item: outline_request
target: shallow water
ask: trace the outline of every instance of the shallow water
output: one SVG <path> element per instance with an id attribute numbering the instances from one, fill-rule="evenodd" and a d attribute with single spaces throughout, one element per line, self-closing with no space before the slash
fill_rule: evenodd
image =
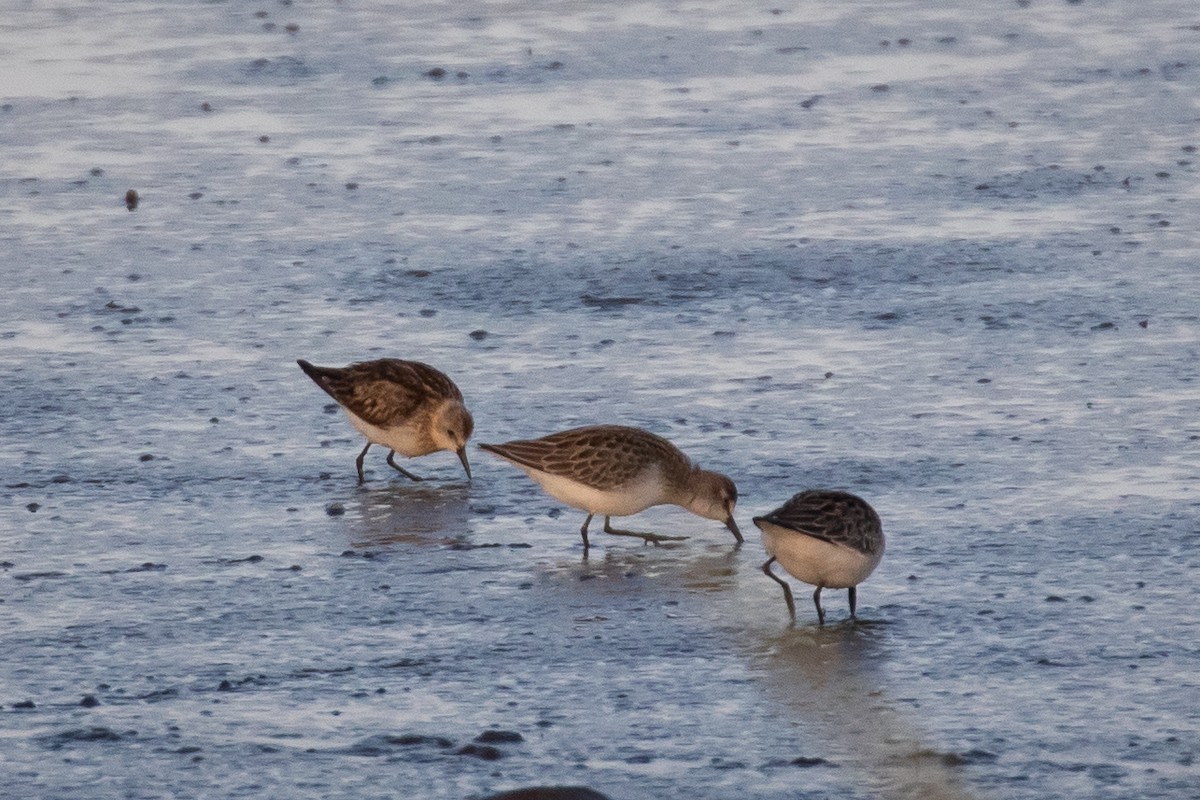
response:
<path id="1" fill-rule="evenodd" d="M 624 6 L 482 3 L 471 17 L 431 4 L 130 3 L 58 7 L 26 1 L 0 19 L 0 276 L 0 442 L 0 619 L 6 631 L 0 679 L 0 760 L 13 795 L 36 797 L 476 797 L 538 783 L 587 784 L 618 800 L 652 797 L 1186 798 L 1198 784 L 1198 338 L 1196 133 L 1200 23 L 1190 3 L 1017 2 L 981 12 L 973 3 L 808 4 L 772 10 L 708 2 Z M 645 425 L 739 482 L 745 543 L 678 509 L 652 509 L 630 525 L 691 537 L 657 549 L 603 536 L 583 562 L 578 518 L 507 466 L 475 450 L 471 485 L 450 453 L 409 464 L 432 481 L 410 485 L 372 451 L 366 487 L 354 485 L 358 436 L 294 365 L 297 357 L 333 364 L 385 355 L 426 359 L 456 378 L 477 418 L 477 441 L 500 441 L 603 420 Z M 861 624 L 846 624 L 845 592 L 825 592 L 831 624 L 820 630 L 801 584 L 793 629 L 749 518 L 809 486 L 849 488 L 873 502 L 890 537 L 883 565 L 859 590 Z"/>

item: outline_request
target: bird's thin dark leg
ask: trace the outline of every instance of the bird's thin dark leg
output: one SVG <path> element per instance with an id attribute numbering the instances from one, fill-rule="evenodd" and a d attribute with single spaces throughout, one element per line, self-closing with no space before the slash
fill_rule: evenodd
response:
<path id="1" fill-rule="evenodd" d="M 818 586 L 813 595 L 813 600 L 818 614 L 819 624 L 823 626 L 825 618 L 825 613 L 822 607 L 820 599 L 821 592 L 823 587 Z"/>
<path id="2" fill-rule="evenodd" d="M 594 515 L 590 513 L 583 524 L 580 531 L 584 547 L 584 555 L 586 556 L 589 548 L 588 529 L 590 523 Z"/>
<path id="3" fill-rule="evenodd" d="M 365 456 L 371 446 L 372 443 L 368 441 L 366 445 L 357 457 L 356 462 L 359 486 L 365 482 L 363 470 L 363 465 Z"/>
<path id="4" fill-rule="evenodd" d="M 850 612 L 850 618 L 856 618 L 856 586 L 852 586 L 848 588 L 848 593 Z"/>
<path id="5" fill-rule="evenodd" d="M 390 450 L 386 460 L 388 464 L 405 476 L 414 481 L 422 481 L 423 478 L 408 471 L 395 462 L 394 458 L 395 454 L 395 450 Z"/>
<path id="6" fill-rule="evenodd" d="M 606 515 L 605 520 L 604 531 L 609 534 L 623 536 L 629 536 L 643 539 L 646 543 L 654 543 L 656 546 L 663 541 L 680 541 L 685 540 L 689 537 L 683 536 L 674 536 L 622 530 L 611 528 L 610 517 Z"/>
<path id="7" fill-rule="evenodd" d="M 778 583 L 783 589 L 785 600 L 791 617 L 794 622 L 796 616 L 795 605 L 790 587 L 787 582 L 774 574 L 771 569 L 771 566 L 777 559 L 773 556 L 762 565 L 762 571 L 770 578 Z"/>

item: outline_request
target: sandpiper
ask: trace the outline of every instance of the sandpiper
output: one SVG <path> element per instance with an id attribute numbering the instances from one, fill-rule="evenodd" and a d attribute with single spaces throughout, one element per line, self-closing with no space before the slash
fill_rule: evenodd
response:
<path id="1" fill-rule="evenodd" d="M 825 613 L 820 600 L 822 588 L 847 588 L 851 619 L 856 615 L 856 587 L 872 573 L 884 555 L 885 541 L 879 516 L 867 502 L 853 494 L 830 490 L 810 490 L 796 494 L 782 506 L 766 515 L 752 518 L 761 531 L 765 547 L 770 557 L 762 566 L 763 572 L 782 586 L 789 611 L 794 621 L 796 614 L 791 590 L 786 582 L 771 571 L 771 564 L 777 560 L 793 577 L 817 587 L 813 596 L 820 624 L 824 623 Z"/>
<path id="2" fill-rule="evenodd" d="M 605 515 L 604 531 L 610 534 L 639 537 L 648 542 L 676 541 L 688 538 L 613 529 L 609 517 L 632 515 L 659 504 L 675 504 L 703 517 L 723 522 L 739 543 L 744 541 L 733 516 L 738 494 L 734 482 L 722 474 L 701 469 L 668 440 L 639 428 L 616 425 L 594 425 L 555 433 L 539 439 L 513 441 L 502 444 L 480 444 L 481 448 L 511 462 L 532 477 L 549 494 L 562 502 L 589 513 L 581 529 L 585 555 L 589 547 L 588 526 L 595 514 Z"/>
<path id="3" fill-rule="evenodd" d="M 473 418 L 464 405 L 462 394 L 453 381 L 440 371 L 424 363 L 394 359 L 382 359 L 357 363 L 341 368 L 315 366 L 302 359 L 296 362 L 313 381 L 343 407 L 352 425 L 369 440 L 356 459 L 359 484 L 364 483 L 363 460 L 372 443 L 389 448 L 387 463 L 414 482 L 422 479 L 394 462 L 395 453 L 413 458 L 443 450 L 456 452 L 470 480 L 471 474 L 465 445 L 473 431 Z"/>

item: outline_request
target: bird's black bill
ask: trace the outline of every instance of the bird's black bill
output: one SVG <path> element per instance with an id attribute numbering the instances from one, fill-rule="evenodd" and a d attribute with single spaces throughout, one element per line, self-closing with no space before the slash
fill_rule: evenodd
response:
<path id="1" fill-rule="evenodd" d="M 471 480 L 471 471 L 467 456 L 466 447 L 464 446 L 457 451 L 457 454 L 463 466 L 469 481 Z"/>
<path id="2" fill-rule="evenodd" d="M 744 539 L 734 518 L 731 513 L 726 522 L 726 526 L 733 534 L 738 543 L 743 543 Z"/>

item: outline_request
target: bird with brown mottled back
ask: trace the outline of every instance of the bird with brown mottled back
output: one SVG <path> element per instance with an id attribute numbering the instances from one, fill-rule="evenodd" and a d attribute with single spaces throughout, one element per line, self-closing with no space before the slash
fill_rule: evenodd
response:
<path id="1" fill-rule="evenodd" d="M 481 448 L 502 458 L 522 469 L 553 497 L 589 513 L 581 529 L 585 555 L 589 546 L 587 531 L 592 517 L 597 513 L 605 515 L 605 533 L 633 536 L 655 543 L 687 538 L 612 529 L 609 517 L 631 515 L 660 504 L 677 504 L 700 516 L 724 522 L 740 544 L 742 537 L 732 514 L 737 501 L 737 488 L 729 477 L 697 467 L 678 448 L 664 438 L 639 428 L 617 425 L 594 425 L 559 432 L 537 439 L 512 441 L 502 444 L 480 444 Z"/>
<path id="2" fill-rule="evenodd" d="M 776 560 L 793 576 L 816 587 L 813 597 L 820 623 L 824 623 L 825 613 L 820 599 L 823 588 L 847 588 L 851 618 L 855 617 L 858 585 L 872 573 L 882 558 L 885 546 L 885 540 L 879 515 L 866 501 L 850 493 L 831 490 L 808 490 L 796 494 L 783 505 L 768 514 L 752 519 L 762 532 L 763 540 L 770 557 L 762 567 L 764 573 L 782 586 L 791 617 L 795 620 L 795 607 L 789 585 L 770 570 Z"/>
<path id="3" fill-rule="evenodd" d="M 395 462 L 395 453 L 411 458 L 445 450 L 457 453 L 469 480 L 471 475 L 465 444 L 473 432 L 473 418 L 465 406 L 461 392 L 451 379 L 435 368 L 421 362 L 396 359 L 380 359 L 352 364 L 343 368 L 316 366 L 304 360 L 297 361 L 303 371 L 344 409 L 351 423 L 368 441 L 356 460 L 359 482 L 364 482 L 363 460 L 371 445 L 377 444 L 390 448 L 386 463 L 413 480 L 422 480 Z"/>

